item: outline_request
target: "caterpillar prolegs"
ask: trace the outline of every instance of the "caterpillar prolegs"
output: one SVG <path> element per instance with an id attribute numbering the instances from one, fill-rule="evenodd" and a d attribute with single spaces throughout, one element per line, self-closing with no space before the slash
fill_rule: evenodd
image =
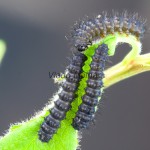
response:
<path id="1" fill-rule="evenodd" d="M 144 21 L 138 18 L 137 14 L 129 15 L 125 12 L 121 14 L 115 13 L 111 16 L 107 16 L 107 14 L 99 15 L 92 19 L 88 19 L 87 21 L 81 21 L 74 29 L 72 33 L 70 38 L 72 42 L 72 44 L 76 51 L 75 55 L 72 60 L 71 64 L 67 68 L 67 73 L 65 81 L 62 83 L 61 88 L 62 89 L 58 95 L 58 99 L 55 102 L 54 107 L 50 110 L 50 114 L 47 116 L 42 124 L 40 129 L 38 133 L 39 139 L 43 142 L 48 142 L 53 136 L 61 126 L 61 121 L 65 119 L 67 112 L 72 111 L 71 105 L 73 101 L 75 101 L 78 97 L 81 101 L 79 104 L 78 109 L 74 114 L 74 118 L 72 118 L 72 125 L 74 129 L 79 130 L 83 129 L 88 127 L 90 123 L 94 118 L 98 103 L 102 93 L 104 73 L 105 64 L 108 58 L 108 48 L 107 44 L 99 41 L 110 35 L 115 35 L 113 34 L 117 33 L 121 35 L 124 34 L 127 36 L 132 35 L 138 39 L 136 40 L 140 40 L 143 36 L 145 29 Z M 89 48 L 98 42 L 99 43 L 97 47 L 95 47 L 92 55 L 87 55 L 89 54 L 85 53 L 91 49 Z M 88 78 L 85 80 L 81 80 L 86 77 L 82 76 L 83 72 L 88 73 Z M 79 90 L 81 90 L 85 94 L 81 95 Z M 88 69 L 84 69 L 87 67 Z"/>

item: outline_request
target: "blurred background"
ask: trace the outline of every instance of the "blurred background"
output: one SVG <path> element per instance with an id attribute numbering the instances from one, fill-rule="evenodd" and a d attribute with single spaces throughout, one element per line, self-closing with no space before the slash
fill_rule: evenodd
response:
<path id="1" fill-rule="evenodd" d="M 44 107 L 48 100 L 57 91 L 58 87 L 48 75 L 49 71 L 64 72 L 65 68 L 69 63 L 68 57 L 72 56 L 69 45 L 65 37 L 69 32 L 72 25 L 80 19 L 84 18 L 85 15 L 91 15 L 100 13 L 105 10 L 109 12 L 113 9 L 121 12 L 126 9 L 130 12 L 138 12 L 143 17 L 148 19 L 147 23 L 150 24 L 150 1 L 142 0 L 73 0 L 23 0 L 0 0 L 0 37 L 6 41 L 7 45 L 7 51 L 3 62 L 0 68 L 0 135 L 3 135 L 9 127 L 10 124 L 26 119 L 33 115 L 36 111 L 40 110 Z M 150 87 L 150 71 L 136 76 L 121 82 L 107 89 L 103 95 L 101 108 L 96 118 L 96 124 L 89 129 L 84 131 L 82 140 L 80 144 L 83 150 L 137 150 L 150 150 L 150 95 L 149 91 Z M 109 67 L 121 60 L 123 57 L 130 49 L 129 45 L 123 44 L 117 48 L 116 54 L 111 63 L 107 65 Z M 148 32 L 143 40 L 143 53 L 146 53 L 150 51 L 149 33 Z"/>

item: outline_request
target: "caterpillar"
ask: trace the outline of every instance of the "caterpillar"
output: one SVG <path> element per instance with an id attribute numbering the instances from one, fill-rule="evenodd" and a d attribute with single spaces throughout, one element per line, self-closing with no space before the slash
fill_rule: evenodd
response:
<path id="1" fill-rule="evenodd" d="M 90 68 L 89 76 L 87 82 L 87 87 L 86 87 L 84 96 L 82 98 L 82 104 L 79 106 L 78 111 L 76 114 L 76 116 L 73 120 L 72 126 L 73 124 L 74 129 L 79 130 L 83 129 L 88 127 L 90 122 L 94 119 L 95 114 L 97 105 L 98 105 L 98 100 L 102 93 L 103 82 L 102 80 L 104 77 L 104 73 L 103 73 L 105 65 L 105 63 L 108 59 L 108 48 L 106 44 L 102 44 L 95 50 L 95 54 L 92 57 L 92 63 L 90 64 L 91 70 Z"/>
<path id="2" fill-rule="evenodd" d="M 75 26 L 71 34 L 71 41 L 73 46 L 79 51 L 83 51 L 85 50 L 91 45 L 96 41 L 107 36 L 107 35 L 116 33 L 117 32 L 121 34 L 124 33 L 127 35 L 131 34 L 137 37 L 137 39 L 141 39 L 143 37 L 145 30 L 145 20 L 143 20 L 139 18 L 137 13 L 132 15 L 129 15 L 126 11 L 121 14 L 114 12 L 112 16 L 108 16 L 106 12 L 105 12 L 101 15 L 99 15 L 92 19 L 88 19 L 87 21 L 82 21 Z"/>
<path id="3" fill-rule="evenodd" d="M 48 142 L 53 136 L 57 131 L 57 130 L 60 126 L 60 122 L 65 118 L 66 113 L 71 107 L 71 103 L 75 97 L 75 92 L 77 88 L 80 76 L 81 70 L 83 64 L 86 59 L 86 56 L 81 53 L 76 53 L 72 60 L 71 64 L 67 67 L 68 74 L 67 72 L 66 77 L 66 81 L 63 82 L 61 87 L 62 89 L 60 93 L 59 94 L 58 93 L 59 97 L 55 102 L 54 107 L 50 110 L 50 114 L 46 117 L 44 121 L 41 125 L 41 127 L 38 133 L 39 137 L 39 139 L 43 142 Z"/>
<path id="4" fill-rule="evenodd" d="M 67 73 L 66 80 L 62 83 L 61 88 L 62 89 L 58 95 L 59 98 L 54 102 L 54 107 L 50 110 L 50 114 L 46 117 L 41 125 L 39 132 L 38 131 L 39 139 L 43 142 L 49 142 L 49 141 L 61 126 L 61 121 L 65 119 L 67 112 L 72 112 L 72 121 L 71 126 L 76 130 L 80 130 L 88 127 L 91 121 L 94 119 L 97 107 L 102 94 L 104 73 L 103 72 L 105 67 L 105 63 L 108 59 L 109 54 L 108 51 L 109 49 L 106 43 L 100 40 L 103 39 L 110 35 L 114 35 L 115 33 L 119 33 L 120 35 L 125 34 L 125 36 L 133 35 L 135 37 L 139 40 L 142 38 L 145 32 L 145 22 L 139 18 L 137 14 L 129 15 L 125 12 L 121 14 L 115 13 L 111 16 L 109 16 L 105 13 L 104 13 L 86 21 L 82 21 L 77 25 L 74 28 L 69 38 L 71 41 L 74 49 L 75 47 L 76 53 L 72 60 L 71 64 L 67 68 Z M 81 77 L 82 73 L 87 73 L 89 77 Z M 91 49 L 90 49 L 95 43 L 99 44 Z M 72 105 L 74 101 L 77 106 Z"/>

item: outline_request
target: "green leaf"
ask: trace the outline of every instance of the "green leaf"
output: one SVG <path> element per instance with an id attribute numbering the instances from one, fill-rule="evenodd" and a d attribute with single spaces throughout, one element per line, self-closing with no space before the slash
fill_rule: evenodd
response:
<path id="1" fill-rule="evenodd" d="M 45 113 L 44 115 L 42 111 L 42 113 L 37 115 L 29 120 L 28 121 L 17 124 L 11 126 L 8 132 L 5 136 L 1 138 L 0 143 L 0 150 L 68 150 L 76 150 L 76 149 L 78 145 L 77 136 L 78 136 L 76 131 L 75 131 L 71 125 L 68 125 L 68 123 L 64 121 L 64 122 L 61 127 L 58 131 L 57 134 L 54 135 L 52 141 L 51 139 L 49 143 L 44 143 L 39 140 L 38 137 L 38 133 L 40 126 L 43 121 L 44 117 L 48 115 L 48 111 L 44 111 Z"/>
<path id="2" fill-rule="evenodd" d="M 4 41 L 2 40 L 0 40 L 0 64 L 1 64 L 3 59 L 6 52 L 6 45 Z"/>

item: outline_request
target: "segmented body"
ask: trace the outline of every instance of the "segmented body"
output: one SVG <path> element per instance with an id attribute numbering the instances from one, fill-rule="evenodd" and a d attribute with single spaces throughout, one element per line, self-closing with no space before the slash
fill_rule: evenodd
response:
<path id="1" fill-rule="evenodd" d="M 103 82 L 102 80 L 104 76 L 103 70 L 104 72 L 105 62 L 107 61 L 108 57 L 108 48 L 106 44 L 102 44 L 95 50 L 95 54 L 92 57 L 92 61 L 90 65 L 90 69 L 91 68 L 88 76 L 87 85 L 84 96 L 82 98 L 82 103 L 79 107 L 75 117 L 72 124 L 73 126 L 76 130 L 80 130 L 88 127 L 90 123 L 94 118 L 96 110 L 96 108 L 98 105 L 98 100 L 101 96 L 102 92 Z"/>
<path id="2" fill-rule="evenodd" d="M 115 13 L 111 16 L 108 16 L 107 13 L 103 13 L 102 15 L 98 15 L 98 16 L 92 19 L 88 19 L 87 21 L 81 21 L 73 31 L 71 37 L 72 42 L 73 46 L 77 48 L 79 51 L 83 51 L 88 48 L 88 46 L 93 44 L 93 42 L 97 40 L 105 37 L 110 34 L 113 34 L 117 32 L 121 34 L 124 33 L 127 35 L 131 34 L 135 36 L 139 39 L 142 37 L 145 31 L 145 21 L 141 20 L 138 16 L 137 14 L 129 15 L 128 16 L 127 12 L 125 12 L 121 14 L 117 13 Z"/>
<path id="3" fill-rule="evenodd" d="M 62 84 L 62 89 L 60 93 L 59 94 L 58 93 L 59 97 L 55 102 L 55 103 L 54 107 L 50 110 L 50 114 L 47 116 L 42 124 L 38 134 L 39 135 L 39 139 L 43 142 L 48 142 L 53 136 L 57 131 L 60 126 L 61 120 L 65 119 L 66 113 L 71 107 L 71 103 L 74 99 L 76 95 L 75 94 L 76 89 L 77 89 L 80 78 L 81 69 L 85 60 L 86 60 L 86 56 L 81 53 L 77 53 L 73 58 L 71 63 L 67 68 L 68 73 L 66 75 L 66 79 Z"/>

